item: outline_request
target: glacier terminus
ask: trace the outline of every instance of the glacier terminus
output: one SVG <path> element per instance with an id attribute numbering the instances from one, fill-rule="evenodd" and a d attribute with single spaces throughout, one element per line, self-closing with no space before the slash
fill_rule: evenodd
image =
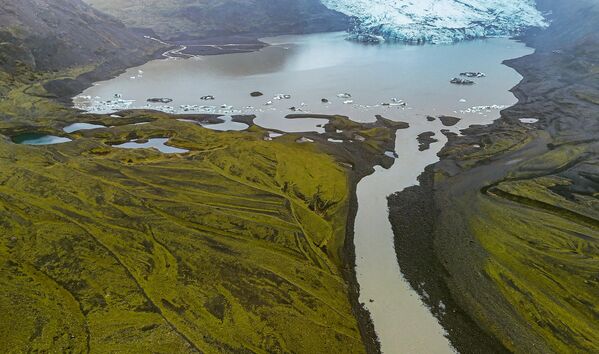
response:
<path id="1" fill-rule="evenodd" d="M 349 33 L 349 38 L 357 41 L 370 42 L 392 41 L 414 43 L 449 43 L 467 39 L 515 35 L 527 27 L 546 27 L 547 23 L 543 15 L 535 6 L 535 0 L 322 0 L 323 5 L 352 17 L 353 21 Z"/>

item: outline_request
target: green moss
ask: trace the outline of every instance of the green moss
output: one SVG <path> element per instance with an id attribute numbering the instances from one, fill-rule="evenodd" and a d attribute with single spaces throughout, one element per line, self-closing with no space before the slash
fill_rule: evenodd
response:
<path id="1" fill-rule="evenodd" d="M 264 142 L 265 130 L 255 126 L 245 132 L 217 132 L 177 120 L 163 113 L 129 112 L 119 119 L 104 116 L 80 115 L 50 99 L 40 84 L 16 80 L 0 103 L 0 111 L 6 119 L 0 121 L 0 133 L 10 137 L 23 133 L 40 132 L 71 137 L 74 141 L 60 145 L 24 146 L 0 138 L 0 311 L 5 314 L 0 321 L 0 329 L 8 339 L 0 342 L 0 351 L 101 352 L 242 352 L 363 353 L 364 346 L 349 300 L 348 287 L 342 273 L 341 251 L 345 242 L 350 187 L 349 171 L 320 143 L 298 144 L 293 136 Z M 154 137 L 170 137 L 169 144 L 190 150 L 186 155 L 166 155 L 151 149 L 132 150 L 113 148 L 111 144 Z M 382 128 L 367 129 L 346 119 L 342 121 L 368 138 L 362 146 L 382 155 L 382 146 L 394 139 L 394 135 Z M 65 134 L 62 126 L 80 121 L 99 122 L 114 128 Z M 37 74 L 41 80 L 79 75 L 80 69 L 69 73 Z M 140 121 L 152 122 L 145 125 L 130 125 Z"/>
<path id="2" fill-rule="evenodd" d="M 1 255 L 3 262 L 31 270 L 29 274 L 45 273 L 50 284 L 65 284 L 52 289 L 38 280 L 36 286 L 44 290 L 30 300 L 37 302 L 29 318 L 52 318 L 62 311 L 70 313 L 62 323 L 44 321 L 42 332 L 70 333 L 88 325 L 90 343 L 98 352 L 105 348 L 142 348 L 122 339 L 121 331 L 141 345 L 149 345 L 164 332 L 181 348 L 191 343 L 200 350 L 211 352 L 219 347 L 273 352 L 280 351 L 320 352 L 343 348 L 347 352 L 363 351 L 357 324 L 350 307 L 345 283 L 341 275 L 338 250 L 344 241 L 348 186 L 344 171 L 332 158 L 304 145 L 270 143 L 238 133 L 224 134 L 196 128 L 185 137 L 196 150 L 186 156 L 166 156 L 153 151 L 106 149 L 97 155 L 98 143 L 78 141 L 58 147 L 35 148 L 2 143 L 1 156 L 19 155 L 17 162 L 2 158 L 0 197 L 0 207 L 9 223 L 0 226 L 1 233 L 16 238 L 11 249 L 6 244 Z M 6 298 L 27 296 L 21 293 L 9 268 L 2 278 Z M 204 306 L 215 296 L 224 296 L 228 304 L 221 318 L 215 318 Z M 14 338 L 30 338 L 36 328 L 13 327 Z M 31 340 L 33 348 L 53 348 L 42 337 Z M 75 347 L 87 335 L 79 333 L 65 343 Z M 67 306 L 66 299 L 73 304 L 66 310 L 56 306 Z M 321 246 L 331 244 L 328 254 Z M 140 329 L 157 324 L 146 332 Z"/>
<path id="3" fill-rule="evenodd" d="M 510 304 L 535 332 L 557 352 L 594 352 L 599 350 L 599 328 L 596 319 L 599 315 L 599 308 L 596 303 L 599 280 L 596 273 L 599 268 L 599 233 L 594 227 L 578 223 L 566 215 L 562 217 L 555 212 L 508 203 L 499 203 L 486 199 L 477 205 L 479 213 L 471 219 L 471 229 L 489 254 L 486 271 Z M 531 197 L 536 194 L 530 190 L 527 196 Z M 513 350 L 517 350 L 508 342 L 504 342 Z"/>

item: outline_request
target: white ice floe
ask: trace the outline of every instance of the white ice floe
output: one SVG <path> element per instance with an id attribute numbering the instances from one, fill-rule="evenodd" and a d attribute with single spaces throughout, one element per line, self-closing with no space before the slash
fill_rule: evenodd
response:
<path id="1" fill-rule="evenodd" d="M 471 107 L 467 109 L 458 111 L 461 113 L 475 113 L 490 112 L 494 110 L 501 110 L 506 108 L 509 106 L 503 105 L 489 105 L 487 106 L 477 106 Z"/>
<path id="2" fill-rule="evenodd" d="M 520 118 L 519 121 L 526 124 L 533 124 L 538 122 L 539 120 L 540 119 L 532 118 Z"/>
<path id="3" fill-rule="evenodd" d="M 306 137 L 302 137 L 298 139 L 297 138 L 296 142 L 301 143 L 312 143 L 315 141 L 311 139 Z"/>
<path id="4" fill-rule="evenodd" d="M 398 154 L 396 152 L 392 151 L 386 151 L 384 154 L 388 157 L 395 159 L 398 158 Z"/>

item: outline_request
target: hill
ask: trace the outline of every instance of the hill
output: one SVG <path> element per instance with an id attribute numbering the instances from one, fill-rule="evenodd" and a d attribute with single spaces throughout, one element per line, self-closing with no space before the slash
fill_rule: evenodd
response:
<path id="1" fill-rule="evenodd" d="M 120 62 L 124 65 L 147 54 L 151 44 L 141 36 L 134 34 L 116 19 L 100 12 L 79 0 L 55 0 L 51 1 L 35 0 L 23 0 L 16 2 L 4 1 L 0 3 L 0 21 L 2 25 L 0 32 L 0 67 L 6 70 L 13 70 L 18 63 L 25 64 L 33 70 L 42 71 L 57 70 L 79 65 L 97 64 L 102 61 Z"/>
<path id="2" fill-rule="evenodd" d="M 0 2 L 1 41 L 0 88 L 0 313 L 0 352 L 207 352 L 343 352 L 360 353 L 377 345 L 358 302 L 352 270 L 353 254 L 346 226 L 356 209 L 352 201 L 357 180 L 378 164 L 391 162 L 383 153 L 393 147 L 395 128 L 354 123 L 343 117 L 331 117 L 331 131 L 342 129 L 368 138 L 347 148 L 329 146 L 326 135 L 313 134 L 314 144 L 299 144 L 300 134 L 288 134 L 272 142 L 265 139 L 269 132 L 254 125 L 245 132 L 216 132 L 166 114 L 148 111 L 120 112 L 121 116 L 82 114 L 55 99 L 148 58 L 159 48 L 128 30 L 121 22 L 77 0 Z M 120 142 L 165 137 L 172 144 L 190 151 L 184 154 L 164 154 L 152 149 L 130 150 L 111 147 Z M 71 140 L 64 144 L 37 146 L 16 143 L 23 134 L 50 134 Z M 63 128 L 77 122 L 98 123 L 107 128 L 67 133 Z"/>
<path id="3" fill-rule="evenodd" d="M 256 37 L 272 35 L 322 32 L 344 30 L 348 28 L 348 20 L 347 16 L 327 8 L 318 0 L 142 0 L 85 0 L 95 7 L 119 18 L 129 26 L 154 31 L 164 39 L 177 40 L 230 36 L 250 36 Z"/>

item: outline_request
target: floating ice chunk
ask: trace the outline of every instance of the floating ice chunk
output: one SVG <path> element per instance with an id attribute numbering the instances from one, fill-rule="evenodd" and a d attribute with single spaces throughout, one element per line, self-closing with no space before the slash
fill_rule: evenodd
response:
<path id="1" fill-rule="evenodd" d="M 301 143 L 312 143 L 315 141 L 306 137 L 302 137 L 298 139 L 297 138 L 296 142 Z"/>
<path id="2" fill-rule="evenodd" d="M 485 74 L 481 72 L 463 72 L 459 75 L 471 78 L 481 78 L 486 77 L 486 74 Z"/>
<path id="3" fill-rule="evenodd" d="M 475 84 L 475 82 L 471 80 L 459 78 L 452 78 L 450 81 L 450 83 L 458 85 L 471 85 Z"/>
<path id="4" fill-rule="evenodd" d="M 503 105 L 491 105 L 487 106 L 477 106 L 471 107 L 467 109 L 458 111 L 461 113 L 476 113 L 487 112 L 491 112 L 491 110 L 501 110 L 507 108 L 507 106 Z"/>
<path id="5" fill-rule="evenodd" d="M 519 121 L 526 124 L 533 124 L 538 122 L 539 120 L 540 119 L 532 118 L 520 118 Z"/>

